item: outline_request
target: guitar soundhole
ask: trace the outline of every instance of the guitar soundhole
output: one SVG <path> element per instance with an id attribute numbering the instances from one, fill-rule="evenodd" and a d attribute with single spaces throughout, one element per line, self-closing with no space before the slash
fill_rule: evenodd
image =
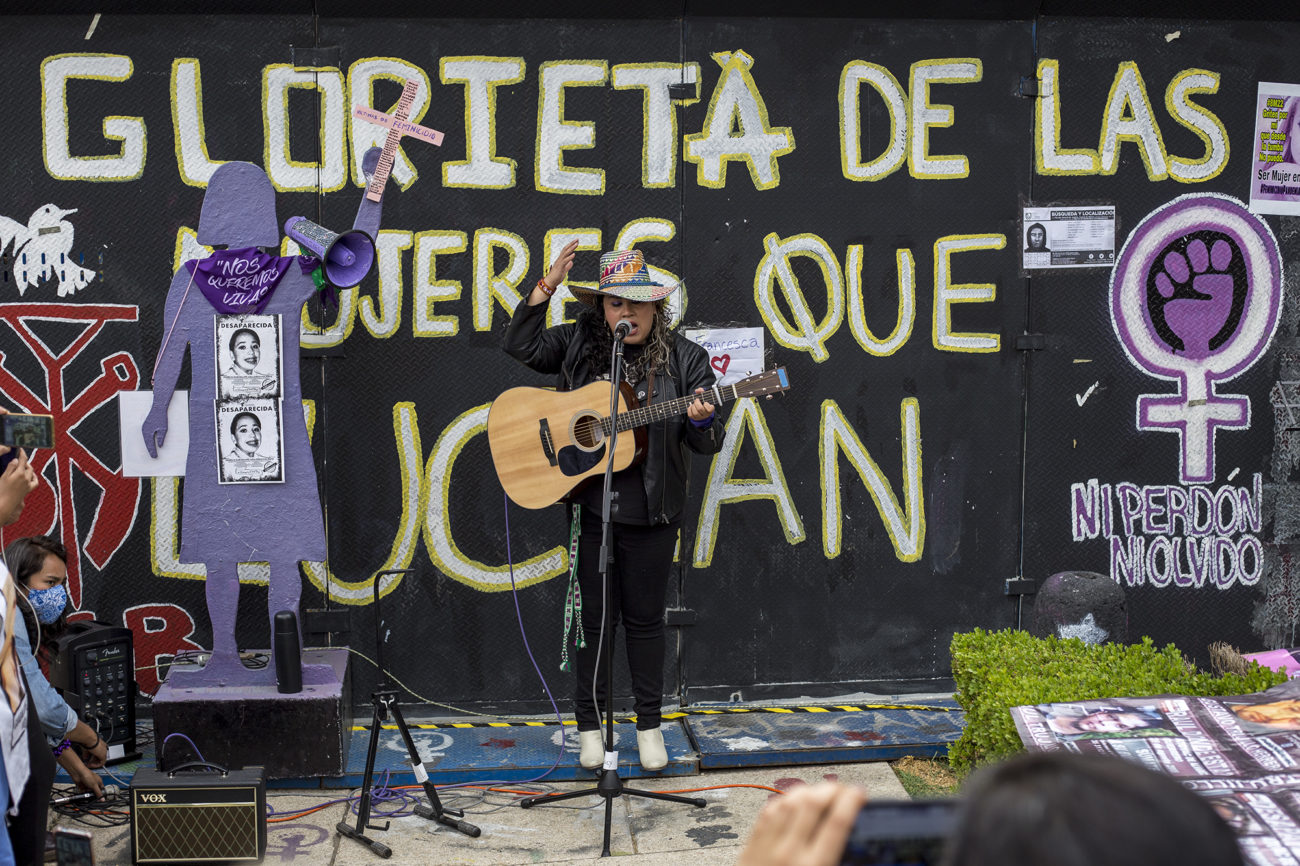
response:
<path id="1" fill-rule="evenodd" d="M 601 444 L 605 437 L 600 421 L 599 416 L 592 414 L 583 414 L 575 417 L 572 424 L 571 440 L 579 447 L 588 450 L 595 448 Z"/>

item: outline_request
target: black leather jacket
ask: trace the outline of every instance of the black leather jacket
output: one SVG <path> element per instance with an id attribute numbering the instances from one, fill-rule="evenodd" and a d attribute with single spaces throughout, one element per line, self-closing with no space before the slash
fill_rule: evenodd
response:
<path id="1" fill-rule="evenodd" d="M 648 425 L 647 450 L 642 470 L 651 525 L 661 525 L 679 518 L 685 503 L 689 479 L 689 449 L 703 455 L 720 452 L 724 437 L 724 418 L 719 405 L 712 424 L 702 429 L 690 423 L 685 414 Z M 518 305 L 504 335 L 504 351 L 538 372 L 558 375 L 556 386 L 561 390 L 573 390 L 596 380 L 586 360 L 586 336 L 576 324 L 568 323 L 546 329 L 546 303 L 529 306 L 526 301 Z M 674 334 L 669 370 L 655 372 L 654 395 L 646 396 L 647 383 L 644 378 L 633 387 L 639 403 L 662 402 L 684 396 L 698 388 L 711 388 L 716 380 L 705 349 Z"/>

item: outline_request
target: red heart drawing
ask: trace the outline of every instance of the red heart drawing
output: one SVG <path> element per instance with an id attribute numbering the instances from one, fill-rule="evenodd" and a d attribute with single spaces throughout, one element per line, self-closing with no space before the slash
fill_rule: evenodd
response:
<path id="1" fill-rule="evenodd" d="M 731 360 L 730 355 L 725 354 L 723 355 L 711 358 L 711 366 L 721 375 L 725 375 Z"/>

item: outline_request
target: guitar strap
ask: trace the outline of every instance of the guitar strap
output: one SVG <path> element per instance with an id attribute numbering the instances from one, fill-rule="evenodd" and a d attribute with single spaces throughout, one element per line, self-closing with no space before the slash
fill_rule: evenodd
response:
<path id="1" fill-rule="evenodd" d="M 581 528 L 581 506 L 575 502 L 571 507 L 570 567 L 569 582 L 565 597 L 564 620 L 560 670 L 567 672 L 571 668 L 568 652 L 569 637 L 572 630 L 575 645 L 579 650 L 586 647 L 585 637 L 582 622 L 582 595 L 577 576 L 579 543 Z"/>

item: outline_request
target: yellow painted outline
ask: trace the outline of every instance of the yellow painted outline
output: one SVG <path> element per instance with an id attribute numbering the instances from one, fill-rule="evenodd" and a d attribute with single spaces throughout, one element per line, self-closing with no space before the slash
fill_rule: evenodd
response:
<path id="1" fill-rule="evenodd" d="M 612 89 L 619 90 L 641 89 L 644 93 L 642 104 L 643 133 L 642 141 L 641 176 L 643 188 L 667 188 L 676 186 L 676 176 L 679 146 L 679 126 L 678 113 L 672 106 L 688 106 L 699 102 L 701 70 L 698 63 L 647 62 L 615 64 L 611 71 Z M 652 81 L 635 81 L 631 83 L 620 83 L 620 73 L 634 70 L 661 70 L 681 73 L 677 83 L 695 83 L 696 94 L 694 98 L 675 99 L 668 97 L 667 123 L 669 127 L 667 138 L 670 151 L 668 162 L 669 170 L 667 179 L 662 182 L 652 182 L 649 176 L 650 150 L 650 131 L 652 124 L 650 113 Z M 686 72 L 689 68 L 693 72 L 694 81 L 686 81 Z M 627 249 L 619 245 L 617 249 Z"/>
<path id="2" fill-rule="evenodd" d="M 262 69 L 262 109 L 264 140 L 263 150 L 265 171 L 278 192 L 329 192 L 341 190 L 347 185 L 348 173 L 347 163 L 349 110 L 346 87 L 341 70 L 335 67 L 297 67 L 291 64 L 269 64 Z M 314 74 L 336 75 L 342 100 L 343 124 L 342 141 L 344 164 L 343 178 L 339 183 L 328 186 L 318 183 L 301 186 L 281 186 L 272 173 L 271 146 L 271 121 L 270 88 L 272 73 L 284 70 L 294 75 Z M 310 89 L 318 92 L 318 99 L 325 98 L 326 90 L 315 78 L 307 80 L 286 79 L 283 86 L 284 95 L 279 104 L 284 133 L 282 158 L 284 166 L 291 169 L 315 169 L 320 179 L 326 160 L 325 145 L 328 140 L 326 126 L 328 112 L 322 109 L 319 113 L 318 150 L 321 160 L 314 162 L 296 162 L 290 156 L 289 117 L 288 92 L 293 89 Z"/>
<path id="3" fill-rule="evenodd" d="M 1153 181 L 1165 180 L 1169 176 L 1167 170 L 1157 172 L 1152 164 L 1146 141 L 1139 133 L 1111 133 L 1112 125 L 1133 124 L 1141 126 L 1143 121 L 1137 116 L 1137 106 L 1130 97 L 1132 88 L 1136 90 L 1150 123 L 1150 128 L 1163 163 L 1167 167 L 1168 157 L 1147 89 L 1136 62 L 1124 61 L 1119 64 L 1106 101 L 1098 147 L 1099 161 L 1099 175 L 1115 175 L 1120 163 L 1120 145 L 1125 141 L 1134 141 L 1137 145 L 1149 179 Z M 1113 164 L 1107 168 L 1105 163 L 1106 143 L 1114 137 Z M 1131 78 L 1134 87 L 1121 89 L 1121 83 Z M 1126 105 L 1133 113 L 1128 117 L 1123 117 Z M 1117 95 L 1123 98 L 1117 101 Z"/>
<path id="4" fill-rule="evenodd" d="M 494 310 L 493 298 L 498 299 L 508 316 L 512 316 L 515 307 L 523 301 L 523 296 L 518 290 L 518 286 L 527 279 L 530 265 L 530 250 L 525 240 L 516 233 L 492 227 L 485 227 L 474 231 L 471 267 L 473 273 L 472 298 L 473 323 L 476 331 L 487 331 L 491 329 Z M 498 247 L 508 250 L 510 257 L 503 272 L 492 271 L 494 258 L 493 250 Z M 512 282 L 507 274 L 520 258 L 522 262 L 519 279 Z M 480 263 L 485 261 L 486 265 L 487 282 L 486 287 L 480 283 Z"/>
<path id="5" fill-rule="evenodd" d="M 793 501 L 775 444 L 760 405 L 753 398 L 745 397 L 737 401 L 727 420 L 723 450 L 712 459 L 699 514 L 693 560 L 693 567 L 704 568 L 711 565 L 719 527 L 721 506 L 730 502 L 770 500 L 776 503 L 778 519 L 788 543 L 793 545 L 805 541 L 806 535 L 802 521 Z M 766 473 L 762 479 L 735 479 L 732 474 L 747 433 L 753 437 L 758 458 Z"/>
<path id="6" fill-rule="evenodd" d="M 1186 183 L 1204 182 L 1219 176 L 1228 163 L 1230 155 L 1230 138 L 1225 126 L 1216 115 L 1203 109 L 1189 98 L 1193 94 L 1217 94 L 1221 78 L 1218 73 L 1206 69 L 1190 68 L 1179 72 L 1166 88 L 1165 103 L 1167 112 L 1176 122 L 1192 131 L 1205 144 L 1206 152 L 1202 158 L 1193 160 L 1171 155 L 1167 156 L 1169 175 L 1176 181 Z M 1221 160 L 1210 172 L 1195 176 L 1186 170 L 1191 167 L 1209 166 L 1214 156 L 1214 140 L 1204 127 L 1194 122 L 1198 118 L 1204 118 L 1216 129 L 1223 148 Z M 1204 83 L 1187 83 L 1197 78 L 1209 79 Z"/>
<path id="7" fill-rule="evenodd" d="M 170 83 L 171 113 L 178 172 L 183 183 L 192 187 L 206 188 L 207 182 L 189 174 L 189 162 L 185 157 L 183 142 L 184 138 L 180 117 L 180 108 L 179 77 L 182 67 L 193 67 L 193 95 L 198 141 L 199 157 L 206 166 L 212 166 L 209 177 L 216 167 L 227 162 L 223 160 L 214 161 L 210 158 L 206 143 L 200 60 L 196 58 L 174 58 L 172 66 Z"/>
<path id="8" fill-rule="evenodd" d="M 412 402 L 399 402 L 393 406 L 393 423 L 401 486 L 402 514 L 392 547 L 383 565 L 364 579 L 353 581 L 341 580 L 329 570 L 326 563 L 303 562 L 302 567 L 309 581 L 332 600 L 344 604 L 360 606 L 372 603 L 374 582 L 379 572 L 410 567 L 419 537 L 420 523 L 425 510 L 428 494 L 421 469 L 422 453 L 417 412 Z M 380 597 L 386 596 L 398 587 L 405 574 L 385 575 L 380 586 Z M 412 480 L 417 486 L 413 513 L 406 507 L 412 493 Z"/>
<path id="9" fill-rule="evenodd" d="M 155 477 L 151 480 L 150 545 L 151 568 L 154 574 L 161 577 L 197 580 L 206 580 L 206 567 L 200 563 L 182 563 L 179 558 L 179 477 Z M 173 518 L 164 525 L 161 517 L 168 513 Z M 164 563 L 176 563 L 176 568 L 168 568 Z"/>
<path id="10" fill-rule="evenodd" d="M 823 362 L 830 357 L 824 345 L 838 330 L 843 320 L 843 276 L 839 262 L 828 243 L 817 234 L 804 232 L 783 239 L 773 232 L 764 237 L 765 254 L 756 269 L 754 281 L 754 297 L 756 306 L 774 340 L 788 348 L 808 352 L 815 362 Z M 811 322 L 811 312 L 798 279 L 788 261 L 793 256 L 805 256 L 815 261 L 822 272 L 827 294 L 827 317 L 820 323 Z M 769 290 L 776 285 L 780 285 L 790 308 L 797 315 L 800 308 L 808 314 L 811 331 L 799 331 L 787 320 L 775 301 L 775 292 Z M 825 250 L 826 256 L 819 256 L 808 250 L 786 250 L 793 242 L 804 239 L 814 240 Z M 799 335 L 810 341 L 819 337 L 813 345 L 803 345 L 795 341 Z M 795 304 L 791 291 L 797 291 L 801 305 Z M 827 260 L 835 264 L 836 273 L 832 275 Z M 787 281 L 780 279 L 781 271 L 786 273 Z M 772 259 L 778 254 L 781 258 L 780 263 Z M 836 284 L 840 290 L 840 296 L 836 296 Z M 820 333 L 830 323 L 824 335 Z"/>
<path id="11" fill-rule="evenodd" d="M 106 140 L 122 142 L 120 153 L 95 156 L 72 156 L 69 144 L 70 116 L 67 100 L 67 81 L 77 79 L 122 82 L 132 78 L 134 67 L 130 56 L 92 52 L 74 52 L 48 56 L 41 62 L 41 83 L 42 155 L 45 168 L 50 177 L 60 180 L 100 182 L 132 181 L 141 178 L 147 161 L 147 127 L 142 117 L 111 115 L 102 118 L 101 133 Z M 137 133 L 141 149 L 138 168 L 134 174 L 110 176 L 64 175 L 56 173 L 50 163 L 50 126 L 47 114 L 50 87 L 55 84 L 63 122 L 62 155 L 75 164 L 88 163 L 92 165 L 109 161 L 127 159 L 127 140 L 131 133 Z M 122 74 L 64 74 L 55 66 L 60 75 L 57 81 L 49 81 L 50 67 L 60 61 L 73 58 L 86 58 L 98 60 L 125 61 L 127 70 Z"/>
<path id="12" fill-rule="evenodd" d="M 878 357 L 886 357 L 895 353 L 905 345 L 913 332 L 916 316 L 916 284 L 914 256 L 909 248 L 899 248 L 896 252 L 898 299 L 895 327 L 888 337 L 880 340 L 871 330 L 866 320 L 862 281 L 863 245 L 855 244 L 848 247 L 845 268 L 845 290 L 848 302 L 848 318 L 851 332 L 857 342 L 868 354 Z"/>
<path id="13" fill-rule="evenodd" d="M 877 181 L 891 175 L 904 165 L 908 157 L 908 135 L 910 131 L 910 99 L 894 75 L 883 65 L 855 59 L 846 64 L 841 73 L 838 92 L 840 156 L 842 176 L 851 181 Z M 865 164 L 861 162 L 861 88 L 863 83 L 869 84 L 882 98 L 890 119 L 889 147 L 879 156 Z M 882 81 L 861 72 L 877 72 L 886 79 L 901 105 L 903 120 L 895 116 L 896 105 L 882 88 Z M 849 78 L 852 74 L 855 80 L 851 97 L 848 91 Z M 855 134 L 850 136 L 848 118 L 851 113 L 854 118 L 852 125 Z"/>
<path id="14" fill-rule="evenodd" d="M 507 592 L 512 589 L 510 581 L 495 583 L 468 577 L 457 566 L 487 574 L 506 575 L 511 571 L 510 565 L 489 566 L 470 559 L 457 546 L 451 531 L 450 519 L 432 520 L 428 518 L 450 515 L 450 482 L 456 460 L 472 437 L 486 433 L 488 412 L 491 403 L 469 408 L 451 422 L 439 437 L 426 464 L 424 488 L 430 493 L 430 505 L 425 507 L 422 533 L 426 548 L 434 567 L 453 580 L 484 592 Z M 561 545 L 514 565 L 514 587 L 523 588 L 568 573 L 567 546 Z M 440 515 L 430 514 L 435 471 L 439 473 L 438 492 Z M 435 523 L 452 561 L 444 559 L 433 537 Z M 544 562 L 555 559 L 556 564 L 548 568 Z M 458 431 L 458 438 L 447 440 Z"/>
<path id="15" fill-rule="evenodd" d="M 960 303 L 980 303 L 996 301 L 996 283 L 949 283 L 952 271 L 951 257 L 954 253 L 983 250 L 1000 250 L 1006 247 L 1006 236 L 1001 234 L 985 235 L 952 235 L 941 237 L 934 242 L 934 307 L 932 325 L 932 345 L 938 350 L 968 353 L 994 353 L 1000 349 L 1000 334 L 990 333 L 952 331 L 951 306 Z M 971 346 L 944 345 L 940 342 L 943 337 L 958 340 L 984 341 L 985 345 Z M 944 325 L 941 338 L 940 322 Z M 959 244 L 968 241 L 973 243 Z"/>
<path id="16" fill-rule="evenodd" d="M 349 163 L 349 170 L 354 186 L 359 188 L 368 185 L 360 166 L 366 148 L 358 149 L 355 127 L 358 121 L 352 116 L 352 108 L 359 103 L 354 102 L 359 86 L 357 68 L 367 64 L 391 63 L 399 66 L 411 74 L 387 70 L 365 75 L 366 100 L 361 105 L 374 109 L 374 84 L 377 79 L 388 80 L 403 87 L 408 79 L 418 79 L 422 85 L 413 101 L 408 122 L 420 125 L 432 101 L 432 89 L 429 77 L 421 67 L 397 57 L 373 56 L 358 60 L 349 66 L 346 81 L 345 102 L 345 138 L 353 155 Z M 419 178 L 419 172 L 405 154 L 399 141 L 394 157 L 394 164 L 390 179 L 396 182 L 399 189 L 405 191 Z M 397 107 L 396 102 L 382 113 L 391 114 Z M 386 131 L 377 143 L 381 148 L 386 136 Z M 406 174 L 406 181 L 401 180 L 401 174 Z"/>
<path id="17" fill-rule="evenodd" d="M 931 84 L 958 84 L 982 81 L 982 61 L 977 58 L 946 58 L 924 60 L 912 63 L 909 74 L 910 100 L 909 108 L 910 142 L 907 161 L 910 176 L 919 179 L 946 179 L 965 178 L 969 176 L 970 166 L 968 157 L 962 154 L 946 155 L 931 155 L 928 150 L 928 131 L 931 127 L 944 128 L 951 127 L 955 122 L 955 107 L 949 104 L 932 104 L 929 100 Z M 924 77 L 918 75 L 919 71 L 946 65 L 974 66 L 974 74 L 967 76 Z M 947 162 L 960 162 L 961 170 L 930 173 L 918 170 L 917 161 L 924 163 Z M 947 113 L 946 119 L 933 121 L 918 121 L 917 113 L 924 110 L 940 110 Z"/>
<path id="18" fill-rule="evenodd" d="M 402 251 L 411 249 L 413 245 L 413 233 L 408 230 L 393 230 L 381 229 L 375 241 L 378 289 L 374 298 L 357 295 L 358 314 L 364 328 L 376 339 L 386 339 L 395 335 L 401 327 L 404 292 Z M 396 256 L 397 266 L 392 274 L 386 274 L 384 269 L 378 265 L 388 256 Z M 379 311 L 387 311 L 391 305 L 392 322 L 388 325 Z"/>
<path id="19" fill-rule="evenodd" d="M 180 226 L 176 232 L 173 255 L 173 275 L 179 270 L 184 261 L 189 261 L 183 257 L 187 239 L 201 247 L 206 258 L 214 250 L 210 247 L 198 244 L 196 230 L 186 226 Z"/>
<path id="20" fill-rule="evenodd" d="M 425 498 L 429 496 L 424 487 L 424 474 L 420 470 L 420 420 L 413 403 L 395 403 L 393 407 L 393 437 L 398 455 L 398 476 L 402 481 L 402 515 L 388 555 L 383 564 L 362 580 L 341 580 L 329 570 L 328 563 L 303 562 L 303 572 L 315 587 L 331 599 L 345 605 L 369 605 L 374 597 L 374 581 L 380 572 L 409 567 L 420 537 L 419 521 L 424 513 Z M 384 575 L 380 585 L 380 597 L 386 596 L 399 586 L 405 575 Z M 415 515 L 408 511 L 406 506 L 411 494 L 411 479 L 417 484 Z M 312 404 L 307 427 L 309 438 L 314 425 L 316 404 Z M 409 437 L 403 437 L 404 430 L 409 430 Z"/>
<path id="21" fill-rule="evenodd" d="M 728 162 L 740 161 L 745 163 L 755 188 L 759 190 L 775 188 L 780 184 L 779 158 L 794 151 L 796 145 L 791 127 L 771 127 L 768 111 L 749 68 L 754 62 L 752 56 L 742 50 L 732 52 L 717 52 L 710 56 L 721 66 L 722 71 L 713 91 L 700 132 L 685 136 L 684 160 L 697 164 L 697 184 L 702 187 L 720 189 L 726 186 Z M 752 151 L 725 151 L 708 157 L 692 155 L 693 145 L 716 139 L 722 141 L 742 140 L 749 134 L 737 113 L 738 101 L 730 105 L 725 124 L 717 128 L 726 130 L 723 134 L 714 134 L 720 97 L 726 90 L 733 75 L 739 76 L 757 111 L 762 137 L 785 137 L 786 145 L 775 148 L 767 156 L 772 180 L 768 182 L 761 181 Z M 718 177 L 716 181 L 708 181 L 706 161 L 715 158 L 718 163 Z M 741 126 L 741 136 L 730 135 L 735 123 Z"/>
<path id="22" fill-rule="evenodd" d="M 551 229 L 546 232 L 543 243 L 543 260 L 548 271 L 558 251 L 571 240 L 575 239 L 579 241 L 576 251 L 602 251 L 602 231 L 595 227 L 577 227 L 567 229 Z M 566 280 L 555 292 L 548 305 L 547 316 L 548 327 L 574 321 L 567 318 L 567 308 L 570 303 L 581 304 L 572 294 L 571 287 L 594 289 L 598 288 L 598 281 Z"/>
<path id="23" fill-rule="evenodd" d="M 1037 174 L 1058 176 L 1077 175 L 1093 175 L 1098 173 L 1100 166 L 1100 155 L 1096 150 L 1088 148 L 1064 149 L 1060 147 L 1061 122 L 1059 61 L 1052 59 L 1040 59 L 1038 66 L 1038 78 L 1041 96 L 1035 102 L 1034 146 L 1035 154 L 1035 170 Z M 1052 152 L 1053 158 L 1080 156 L 1089 159 L 1089 167 L 1074 169 L 1047 167 L 1046 141 L 1043 134 L 1045 121 L 1044 106 L 1050 103 L 1053 121 Z"/>
<path id="24" fill-rule="evenodd" d="M 900 505 L 883 473 L 833 399 L 826 399 L 821 406 L 819 453 L 823 490 L 823 553 L 828 560 L 838 557 L 842 548 L 842 516 L 838 455 L 842 452 L 857 471 L 874 502 L 898 559 L 903 562 L 917 562 L 923 553 L 926 530 L 921 456 L 922 446 L 919 423 L 919 400 L 909 397 L 902 400 L 900 408 L 901 442 L 904 496 L 915 508 L 910 512 Z M 903 531 L 913 530 L 915 550 L 905 552 L 894 530 L 894 519 Z M 831 534 L 832 520 L 836 528 L 835 539 Z M 914 451 L 908 448 L 914 442 Z"/>
<path id="25" fill-rule="evenodd" d="M 595 148 L 595 121 L 569 121 L 564 119 L 565 91 L 568 87 L 603 86 L 607 83 L 609 75 L 608 61 L 603 60 L 544 61 L 539 67 L 539 87 L 535 144 L 534 171 L 535 188 L 540 191 L 561 194 L 590 195 L 603 195 L 605 191 L 605 172 L 602 168 L 564 166 L 565 151 Z M 591 128 L 591 144 L 567 144 L 557 147 L 555 168 L 558 173 L 599 177 L 599 186 L 595 189 L 571 189 L 543 185 L 541 177 L 543 114 L 548 101 L 548 71 L 562 67 L 574 69 L 600 69 L 600 80 L 587 80 L 565 79 L 558 86 L 558 94 L 555 98 L 557 123 L 558 127 Z"/>
<path id="26" fill-rule="evenodd" d="M 459 300 L 463 293 L 463 283 L 458 280 L 437 280 L 437 256 L 464 253 L 468 247 L 468 234 L 462 231 L 446 230 L 431 230 L 416 233 L 412 263 L 412 335 L 418 337 L 454 337 L 459 331 L 459 315 L 432 315 L 432 306 L 434 302 Z M 427 273 L 423 272 L 427 262 Z"/>
<path id="27" fill-rule="evenodd" d="M 497 88 L 502 85 L 518 84 L 525 79 L 527 66 L 523 57 L 463 55 L 446 57 L 440 60 L 440 81 L 444 84 L 464 81 L 465 96 L 464 121 L 466 149 L 466 160 L 444 161 L 442 165 L 442 183 L 444 187 L 456 188 L 506 189 L 515 187 L 517 181 L 517 162 L 514 158 L 496 156 L 497 136 Z M 484 62 L 516 65 L 517 71 L 515 75 L 485 80 L 489 129 L 488 134 L 488 163 L 506 166 L 509 170 L 509 182 L 503 185 L 460 183 L 450 179 L 451 167 L 470 167 L 474 161 L 469 157 L 473 134 L 471 78 L 447 75 L 447 64 L 462 62 Z"/>

